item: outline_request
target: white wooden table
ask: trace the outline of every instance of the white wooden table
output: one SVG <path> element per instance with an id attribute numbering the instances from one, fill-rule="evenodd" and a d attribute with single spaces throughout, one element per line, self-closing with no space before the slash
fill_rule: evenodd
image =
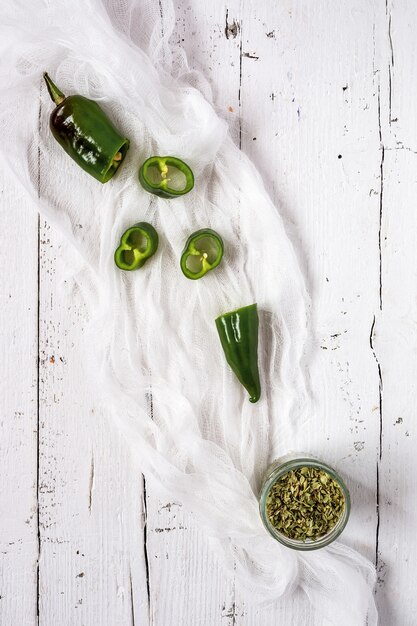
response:
<path id="1" fill-rule="evenodd" d="M 212 84 L 218 113 L 229 121 L 234 140 L 254 160 L 283 215 L 306 276 L 313 301 L 313 349 L 309 364 L 319 426 L 307 427 L 309 449 L 336 466 L 348 480 L 353 499 L 352 517 L 342 539 L 375 562 L 378 574 L 376 596 L 383 626 L 409 626 L 417 624 L 416 576 L 417 564 L 415 476 L 417 472 L 415 411 L 417 363 L 417 4 L 406 0 L 277 0 L 177 1 L 177 37 L 186 50 L 191 68 L 201 69 Z M 157 489 L 134 472 L 127 453 L 87 386 L 80 355 L 86 313 L 81 302 L 60 287 L 66 275 L 60 261 L 63 240 L 31 207 L 0 170 L 1 208 L 1 259 L 0 493 L 1 527 L 0 622 L 2 626 L 124 626 L 133 625 L 178 626 L 257 625 L 308 626 L 301 594 L 262 608 L 222 572 L 205 538 L 178 503 L 159 499 Z"/>

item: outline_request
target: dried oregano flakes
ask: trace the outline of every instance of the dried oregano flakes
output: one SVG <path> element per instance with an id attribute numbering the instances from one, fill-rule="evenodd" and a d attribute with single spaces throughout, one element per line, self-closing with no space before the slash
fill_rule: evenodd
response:
<path id="1" fill-rule="evenodd" d="M 290 539 L 302 541 L 314 541 L 327 534 L 332 530 L 341 517 L 345 507 L 345 498 L 340 486 L 326 471 L 315 467 L 305 466 L 300 468 L 291 470 L 281 477 L 271 486 L 266 499 L 266 511 L 270 524 L 278 531 Z"/>

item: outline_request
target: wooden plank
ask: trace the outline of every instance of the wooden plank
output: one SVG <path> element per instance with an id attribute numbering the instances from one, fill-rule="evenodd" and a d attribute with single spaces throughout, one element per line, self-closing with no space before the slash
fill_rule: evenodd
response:
<path id="1" fill-rule="evenodd" d="M 1 550 L 0 563 L 0 623 L 6 625 L 34 626 L 36 622 L 37 604 L 37 568 L 38 548 L 36 491 L 37 445 L 37 373 L 38 241 L 38 217 L 16 186 L 5 174 L 3 168 L 0 174 L 0 231 L 2 235 L 2 244 L 0 248 L 0 416 L 0 457 L 2 461 L 0 477 Z"/>
<path id="2" fill-rule="evenodd" d="M 233 586 L 224 574 L 205 537 L 192 518 L 178 503 L 158 499 L 154 489 L 148 500 L 148 548 L 150 572 L 151 612 L 151 624 L 169 626 L 175 626 L 179 624 L 197 624 L 201 625 L 220 624 L 229 624 L 233 610 Z"/>
<path id="3" fill-rule="evenodd" d="M 239 110 L 240 58 L 241 39 L 240 34 L 241 0 L 222 1 L 211 3 L 202 3 L 197 0 L 193 0 L 189 2 L 176 2 L 176 27 L 173 39 L 181 45 L 186 52 L 188 64 L 192 71 L 200 71 L 208 82 L 209 92 L 207 96 L 212 97 L 217 113 L 228 122 L 232 137 L 238 144 L 240 131 Z"/>
<path id="4" fill-rule="evenodd" d="M 413 495 L 414 475 L 417 467 L 414 446 L 417 434 L 413 425 L 415 421 L 413 408 L 416 395 L 416 338 L 415 329 L 417 293 L 416 279 L 417 271 L 416 243 L 417 215 L 415 205 L 417 186 L 417 125 L 415 113 L 417 96 L 409 86 L 414 84 L 417 77 L 415 62 L 417 51 L 414 33 L 417 25 L 417 7 L 411 3 L 387 1 L 379 44 L 382 49 L 380 70 L 381 92 L 384 96 L 381 100 L 381 167 L 383 195 L 380 220 L 381 262 L 381 315 L 375 334 L 375 351 L 380 364 L 382 389 L 381 444 L 379 463 L 379 492 L 378 575 L 377 598 L 384 624 L 414 625 L 417 608 L 413 582 L 417 551 L 415 536 L 416 501 Z"/>
<path id="5" fill-rule="evenodd" d="M 379 508 L 378 571 L 377 599 L 386 624 L 414 625 L 417 606 L 413 591 L 413 565 L 416 561 L 415 522 L 417 506 L 413 493 L 413 475 L 416 471 L 415 445 L 417 434 L 415 429 L 414 407 L 417 390 L 417 376 L 415 330 L 417 292 L 416 285 L 417 267 L 415 237 L 417 222 L 415 203 L 417 188 L 416 170 L 417 155 L 404 150 L 388 150 L 385 157 L 383 224 L 382 230 L 383 250 L 383 309 L 381 318 L 375 334 L 375 349 L 381 369 L 383 410 L 379 480 L 380 489 Z"/>
<path id="6" fill-rule="evenodd" d="M 66 266 L 72 263 L 71 250 L 59 234 L 42 220 L 40 255 L 40 443 L 39 491 L 41 552 L 40 571 L 40 622 L 42 626 L 97 624 L 122 625 L 147 622 L 148 610 L 143 554 L 142 493 L 142 476 L 133 474 L 124 443 L 109 423 L 109 416 L 101 406 L 100 399 L 93 393 L 89 376 L 82 358 L 85 348 L 86 310 L 78 292 L 66 280 Z"/>

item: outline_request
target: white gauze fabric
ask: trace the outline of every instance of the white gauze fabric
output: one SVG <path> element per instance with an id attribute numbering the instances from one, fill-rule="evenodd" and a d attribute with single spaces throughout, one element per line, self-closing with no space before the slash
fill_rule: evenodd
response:
<path id="1" fill-rule="evenodd" d="M 253 597 L 271 600 L 301 585 L 311 602 L 311 624 L 370 625 L 377 623 L 372 591 L 374 575 L 373 566 L 358 554 L 340 544 L 303 556 L 282 547 L 265 532 L 260 519 L 257 499 L 262 473 L 270 461 L 286 452 L 309 410 L 302 365 L 307 336 L 308 299 L 298 264 L 279 215 L 265 191 L 256 169 L 231 141 L 226 124 L 214 112 L 207 83 L 201 75 L 188 69 L 184 53 L 169 40 L 176 22 L 171 0 L 85 0 L 73 3 L 62 0 L 17 0 L 1 5 L 1 120 L 3 165 L 33 199 L 34 205 L 63 233 L 79 257 L 76 266 L 69 250 L 65 252 L 74 281 L 86 300 L 92 324 L 84 347 L 92 359 L 91 370 L 99 373 L 100 390 L 141 471 L 192 511 L 229 569 L 234 571 L 241 585 L 254 592 Z M 115 178 L 104 186 L 88 176 L 63 152 L 51 135 L 48 122 L 53 107 L 41 77 L 45 69 L 65 94 L 78 93 L 98 101 L 131 142 L 127 158 Z M 260 314 L 260 371 L 263 388 L 261 400 L 253 406 L 226 364 L 213 321 L 222 313 L 257 301 Z M 191 194 L 171 200 L 159 199 L 145 192 L 137 183 L 138 166 L 152 154 L 180 156 L 192 167 L 197 182 Z M 187 235 L 201 227 L 212 227 L 225 239 L 225 254 L 221 266 L 199 281 L 189 281 L 180 273 L 179 258 Z M 140 272 L 123 273 L 114 266 L 113 252 L 126 228 L 139 221 L 152 222 L 161 237 L 158 252 Z"/>

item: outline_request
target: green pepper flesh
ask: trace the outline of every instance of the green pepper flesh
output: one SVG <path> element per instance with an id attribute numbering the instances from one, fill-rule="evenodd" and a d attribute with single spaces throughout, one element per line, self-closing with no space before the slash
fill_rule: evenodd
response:
<path id="1" fill-rule="evenodd" d="M 43 74 L 50 96 L 57 106 L 52 112 L 50 118 L 50 128 L 54 137 L 69 156 L 85 171 L 102 183 L 109 181 L 119 168 L 125 157 L 129 146 L 129 140 L 121 135 L 98 104 L 98 103 L 80 95 L 73 95 L 66 97 L 51 80 L 47 73 Z"/>
<path id="2" fill-rule="evenodd" d="M 188 165 L 183 161 L 175 157 L 169 156 L 162 157 L 156 156 L 152 156 L 143 163 L 139 171 L 139 180 L 143 188 L 149 192 L 163 198 L 172 198 L 186 194 L 194 187 L 194 176 L 192 171 Z"/>
<path id="3" fill-rule="evenodd" d="M 249 393 L 249 399 L 253 404 L 259 400 L 261 393 L 258 365 L 258 335 L 259 321 L 256 303 L 219 316 L 215 321 L 220 340 L 227 362 L 241 383 Z"/>
<path id="4" fill-rule="evenodd" d="M 224 247 L 223 241 L 219 234 L 213 230 L 206 228 L 194 232 L 187 240 L 181 256 L 180 266 L 183 273 L 189 279 L 195 280 L 200 278 L 219 265 L 223 257 Z"/>
<path id="5" fill-rule="evenodd" d="M 131 227 L 125 231 L 121 238 L 119 247 L 116 250 L 114 256 L 115 263 L 120 269 L 130 271 L 140 269 L 150 257 L 154 255 L 158 247 L 159 239 L 157 232 L 151 224 L 145 222 L 141 222 Z"/>

